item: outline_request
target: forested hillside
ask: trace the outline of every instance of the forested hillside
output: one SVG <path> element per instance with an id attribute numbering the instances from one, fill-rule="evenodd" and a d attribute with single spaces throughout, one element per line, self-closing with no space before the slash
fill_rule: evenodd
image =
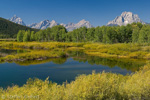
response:
<path id="1" fill-rule="evenodd" d="M 0 17 L 0 38 L 16 38 L 17 34 L 19 30 L 27 30 L 36 31 L 34 32 L 40 31 L 38 29 L 34 29 L 24 26 L 17 24 L 5 19 Z"/>

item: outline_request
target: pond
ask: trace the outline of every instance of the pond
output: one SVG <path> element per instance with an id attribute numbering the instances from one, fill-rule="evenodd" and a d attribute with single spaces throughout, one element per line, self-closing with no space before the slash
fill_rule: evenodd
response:
<path id="1" fill-rule="evenodd" d="M 68 52 L 70 56 L 66 58 L 53 58 L 45 60 L 39 60 L 20 62 L 2 62 L 0 65 L 0 87 L 6 88 L 6 87 L 14 85 L 18 85 L 21 86 L 26 83 L 27 79 L 32 78 L 38 78 L 44 80 L 45 80 L 48 76 L 50 81 L 55 82 L 59 84 L 61 84 L 67 80 L 67 82 L 70 82 L 74 80 L 78 75 L 85 74 L 87 75 L 92 73 L 92 71 L 95 71 L 97 73 L 104 72 L 102 71 L 116 73 L 124 75 L 129 74 L 136 71 L 142 66 L 145 64 L 145 61 L 140 60 L 122 59 L 103 58 L 94 56 L 91 56 L 87 55 L 80 51 L 74 51 L 72 52 Z"/>

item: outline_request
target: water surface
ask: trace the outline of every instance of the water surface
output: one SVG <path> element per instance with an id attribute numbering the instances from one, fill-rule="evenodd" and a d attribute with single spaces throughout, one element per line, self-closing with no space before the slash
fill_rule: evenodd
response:
<path id="1" fill-rule="evenodd" d="M 75 80 L 75 77 L 82 74 L 91 74 L 93 70 L 94 71 L 97 73 L 104 72 L 102 71 L 116 73 L 124 75 L 129 74 L 138 70 L 140 66 L 144 65 L 144 62 L 134 60 L 122 59 L 124 60 L 119 59 L 115 59 L 109 58 L 111 59 L 106 58 L 102 58 L 98 57 L 90 56 L 87 55 L 82 52 L 77 52 L 79 51 L 75 52 L 70 52 L 70 57 L 66 58 L 57 58 L 49 59 L 41 61 L 33 61 L 19 62 L 15 62 L 7 63 L 9 62 L 4 62 L 0 64 L 0 87 L 7 88 L 5 87 L 12 86 L 13 84 L 21 86 L 26 83 L 27 79 L 32 78 L 38 78 L 44 80 L 45 80 L 48 76 L 50 81 L 55 82 L 59 84 L 61 84 L 67 80 L 69 82 Z"/>

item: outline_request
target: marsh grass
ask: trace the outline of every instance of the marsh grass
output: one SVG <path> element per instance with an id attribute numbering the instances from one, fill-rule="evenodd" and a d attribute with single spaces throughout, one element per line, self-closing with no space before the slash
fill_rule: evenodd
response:
<path id="1" fill-rule="evenodd" d="M 78 47 L 83 46 L 84 43 L 68 43 L 52 42 L 19 42 L 21 43 L 17 42 L 0 42 L 0 48 L 4 48 L 17 49 L 15 50 L 22 49 L 26 49 L 30 52 L 25 52 L 21 54 L 9 55 L 8 55 L 4 57 L 0 57 L 0 61 L 2 62 L 3 61 L 21 61 L 30 60 L 43 59 L 56 58 L 61 57 L 65 57 L 67 56 L 66 51 L 67 48 L 71 47 L 75 48 Z"/>
<path id="2" fill-rule="evenodd" d="M 149 44 L 142 44 L 144 45 L 138 44 L 133 44 L 127 43 L 129 44 L 124 43 L 120 44 L 100 44 L 96 43 L 98 44 L 86 44 L 83 46 L 85 49 L 85 53 L 90 55 L 97 56 L 105 57 L 120 58 L 127 58 L 142 59 L 150 59 L 150 55 L 149 48 L 150 50 Z"/>
<path id="3" fill-rule="evenodd" d="M 42 50 L 52 50 L 56 51 L 58 50 L 62 50 L 62 52 L 67 51 L 65 50 L 69 51 L 78 50 L 82 50 L 87 54 L 95 56 L 107 57 L 120 58 L 129 58 L 140 59 L 138 58 L 145 59 L 150 59 L 150 48 L 149 44 L 135 44 L 131 43 L 125 44 L 127 43 L 110 44 L 94 43 L 75 43 L 69 42 L 71 43 L 63 42 L 0 42 L 0 47 L 3 48 L 9 47 L 10 48 L 18 48 L 27 49 Z M 44 52 L 48 53 L 46 51 Z M 61 52 L 60 54 L 62 54 Z"/>

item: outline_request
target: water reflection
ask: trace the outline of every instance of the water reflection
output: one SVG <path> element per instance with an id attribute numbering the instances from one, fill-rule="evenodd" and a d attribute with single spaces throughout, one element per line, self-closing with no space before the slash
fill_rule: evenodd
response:
<path id="1" fill-rule="evenodd" d="M 91 74 L 94 69 L 96 73 L 102 72 L 102 71 L 115 73 L 122 74 L 124 75 L 129 74 L 137 70 L 142 66 L 144 65 L 146 61 L 142 60 L 128 59 L 121 59 L 107 58 L 103 58 L 95 56 L 90 56 L 81 51 L 69 51 L 67 52 L 70 56 L 67 58 L 54 58 L 43 60 L 32 60 L 20 62 L 11 62 L 9 63 L 3 62 L 3 64 L 0 64 L 0 87 L 5 87 L 13 85 L 11 84 L 16 84 L 20 86 L 21 86 L 26 83 L 27 79 L 36 77 L 41 79 L 43 80 L 47 78 L 49 76 L 51 81 L 55 82 L 59 84 L 60 84 L 66 81 L 66 80 L 69 82 L 73 81 L 75 78 L 76 77 L 81 74 Z M 23 51 L 12 51 L 14 52 L 21 53 L 25 51 Z"/>
<path id="2" fill-rule="evenodd" d="M 84 52 L 72 51 L 74 52 L 70 51 L 71 56 L 75 59 L 74 60 L 81 62 L 87 62 L 92 65 L 97 64 L 95 65 L 99 65 L 110 66 L 108 67 L 112 68 L 116 66 L 120 67 L 121 68 L 129 70 L 134 72 L 135 71 L 139 70 L 139 68 L 143 66 L 144 64 L 145 66 L 146 60 L 140 59 L 127 59 L 111 58 L 103 58 L 96 56 L 89 56 L 83 53 Z"/>
<path id="3" fill-rule="evenodd" d="M 52 62 L 55 64 L 64 64 L 67 60 L 69 58 L 49 58 L 51 59 L 39 60 L 29 60 L 21 62 L 14 62 L 17 64 L 24 66 L 32 65 L 36 65 L 45 63 Z"/>
<path id="4" fill-rule="evenodd" d="M 68 60 L 66 59 L 73 58 L 74 62 L 75 61 L 86 63 L 86 62 L 91 65 L 102 65 L 107 66 L 111 68 L 115 67 L 116 66 L 121 68 L 124 69 L 134 72 L 139 70 L 139 68 L 143 66 L 146 62 L 145 60 L 139 59 L 127 59 L 111 58 L 103 58 L 96 56 L 90 56 L 85 54 L 84 52 L 80 51 L 68 51 L 70 52 L 66 52 L 70 55 L 68 58 L 52 58 L 44 60 L 31 60 L 20 62 L 14 62 L 17 64 L 25 66 L 32 65 L 41 64 L 45 63 L 52 62 L 55 64 L 63 64 Z"/>
<path id="5" fill-rule="evenodd" d="M 21 53 L 29 52 L 29 51 L 21 49 L 17 49 L 16 51 L 16 49 L 4 48 L 5 49 L 0 49 L 0 55 L 6 55 L 4 56 L 9 55 L 13 55 Z"/>

